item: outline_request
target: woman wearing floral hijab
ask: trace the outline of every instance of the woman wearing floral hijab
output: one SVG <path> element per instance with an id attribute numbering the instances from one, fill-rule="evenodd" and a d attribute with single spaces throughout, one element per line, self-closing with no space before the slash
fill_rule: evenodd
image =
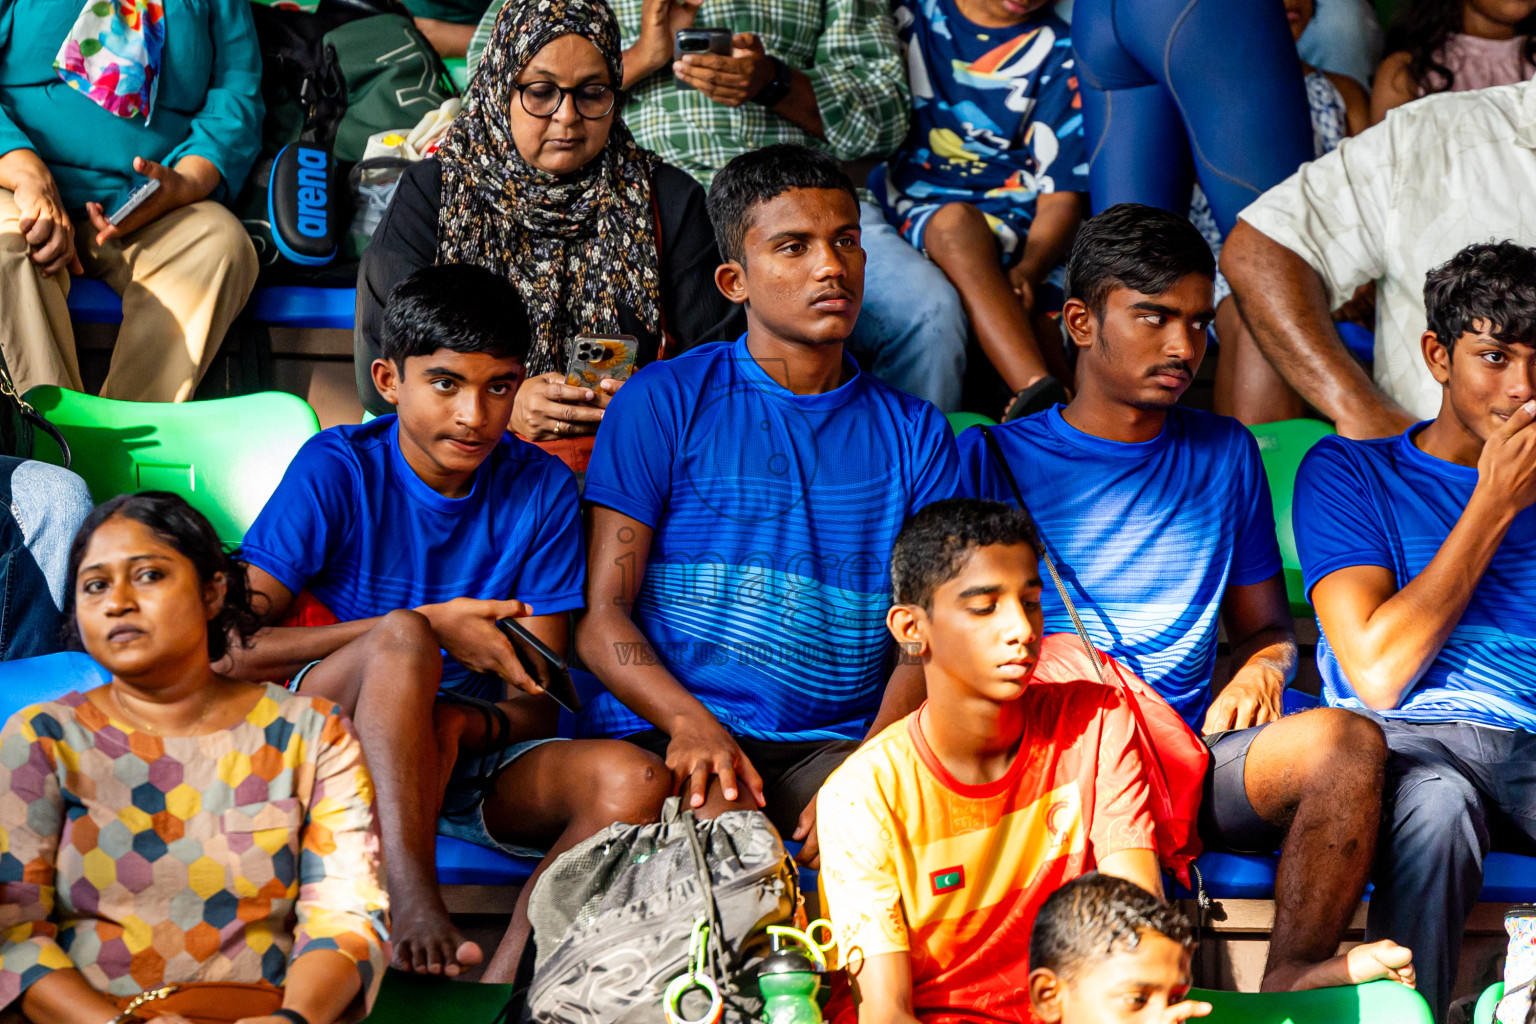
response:
<path id="1" fill-rule="evenodd" d="M 616 382 L 588 390 L 563 385 L 573 337 L 581 333 L 625 333 L 639 338 L 639 362 L 656 358 L 664 333 L 672 351 L 740 334 L 740 311 L 721 296 L 712 280 L 719 258 L 701 188 L 691 177 L 637 146 L 620 118 L 622 55 L 617 21 L 604 0 L 516 0 L 501 11 L 466 103 L 435 156 L 408 168 L 363 260 L 358 291 L 356 354 L 360 398 L 374 412 L 390 412 L 373 387 L 368 368 L 378 355 L 384 303 L 394 285 L 414 270 L 434 262 L 474 262 L 506 276 L 517 285 L 531 317 L 535 342 L 513 415 L 512 430 L 539 443 L 578 437 L 589 443 Z M 560 452 L 582 469 L 582 452 Z"/>

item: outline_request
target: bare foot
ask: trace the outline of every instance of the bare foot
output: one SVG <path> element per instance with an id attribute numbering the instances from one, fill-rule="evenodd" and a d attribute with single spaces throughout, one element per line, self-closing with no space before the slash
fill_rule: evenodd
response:
<path id="1" fill-rule="evenodd" d="M 466 940 L 451 923 L 446 913 L 440 906 L 426 910 L 403 901 L 392 913 L 393 966 L 400 970 L 453 977 L 461 973 L 465 967 L 481 964 L 484 954 L 476 943 Z"/>
<path id="2" fill-rule="evenodd" d="M 1354 947 L 1344 954 L 1315 964 L 1277 966 L 1267 974 L 1262 985 L 1263 991 L 1297 991 L 1328 987 L 1354 985 L 1384 979 L 1397 981 L 1412 988 L 1416 980 L 1411 951 L 1391 940 L 1381 940 Z"/>

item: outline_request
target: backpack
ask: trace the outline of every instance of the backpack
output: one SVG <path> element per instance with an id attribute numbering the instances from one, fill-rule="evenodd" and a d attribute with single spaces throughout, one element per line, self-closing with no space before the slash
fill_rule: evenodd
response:
<path id="1" fill-rule="evenodd" d="M 233 208 L 251 236 L 261 262 L 264 282 L 286 281 L 320 285 L 354 286 L 360 249 L 344 228 L 353 218 L 351 194 L 344 186 L 353 164 L 361 160 L 369 136 L 385 130 L 409 131 L 425 115 L 458 92 L 441 60 L 398 0 L 321 0 L 314 12 L 252 4 L 263 64 L 262 91 L 267 113 L 263 123 L 261 153 Z M 285 258 L 273 228 L 274 220 L 297 219 L 302 210 L 284 210 L 284 198 L 295 193 L 294 173 L 278 159 L 293 161 L 301 139 L 329 152 L 335 160 L 328 172 L 328 227 L 338 247 L 334 258 Z"/>
<path id="2" fill-rule="evenodd" d="M 660 823 L 639 826 L 616 823 L 558 857 L 531 892 L 528 912 L 533 928 L 534 970 L 520 1020 L 545 1024 L 652 1024 L 661 1020 L 670 985 L 694 968 L 712 977 L 721 997 L 725 1024 L 750 1024 L 763 1009 L 754 970 L 773 948 L 765 928 L 792 922 L 799 902 L 797 875 L 777 832 L 760 811 L 730 811 L 702 822 L 674 796 L 666 801 Z M 681 1014 L 690 1021 L 704 1018 L 712 999 L 696 987 L 680 998 Z"/>

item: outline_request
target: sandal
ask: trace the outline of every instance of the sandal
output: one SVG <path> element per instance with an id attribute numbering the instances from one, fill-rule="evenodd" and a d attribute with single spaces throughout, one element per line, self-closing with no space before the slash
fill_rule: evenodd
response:
<path id="1" fill-rule="evenodd" d="M 1052 376 L 1046 374 L 1034 383 L 1022 389 L 1013 396 L 1002 417 L 1002 422 L 1010 422 L 1066 403 L 1070 400 L 1066 388 Z"/>

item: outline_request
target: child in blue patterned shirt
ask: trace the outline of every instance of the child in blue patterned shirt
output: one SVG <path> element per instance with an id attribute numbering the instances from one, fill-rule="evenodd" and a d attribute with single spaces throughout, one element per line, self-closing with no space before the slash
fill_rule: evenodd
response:
<path id="1" fill-rule="evenodd" d="M 958 289 L 980 345 L 1013 394 L 1005 411 L 1009 419 L 1047 408 L 1068 398 L 1053 373 L 1065 380 L 1067 368 L 1061 345 L 1048 343 L 1041 288 L 1068 251 L 1082 215 L 1082 194 L 1087 192 L 1087 159 L 1069 26 L 1047 0 L 898 0 L 895 11 L 898 34 L 906 50 L 914 107 L 911 129 L 901 151 L 873 171 L 869 184 L 893 225 L 942 269 Z"/>

